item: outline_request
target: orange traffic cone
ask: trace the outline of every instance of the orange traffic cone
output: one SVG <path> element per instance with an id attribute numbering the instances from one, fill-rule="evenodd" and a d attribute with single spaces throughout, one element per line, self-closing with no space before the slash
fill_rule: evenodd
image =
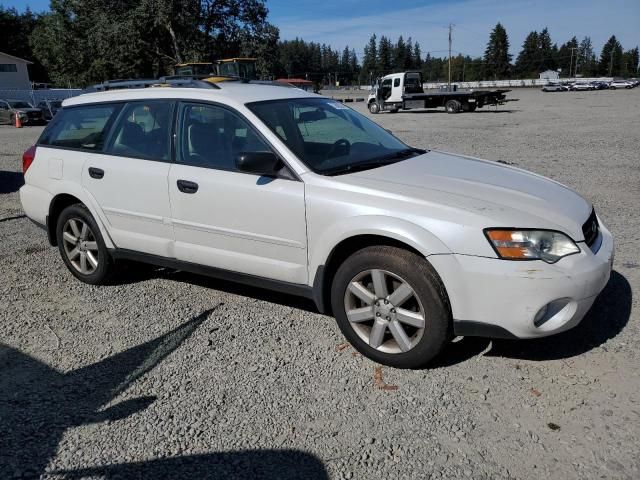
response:
<path id="1" fill-rule="evenodd" d="M 17 112 L 15 115 L 15 128 L 22 128 L 22 123 L 20 119 L 20 116 Z"/>

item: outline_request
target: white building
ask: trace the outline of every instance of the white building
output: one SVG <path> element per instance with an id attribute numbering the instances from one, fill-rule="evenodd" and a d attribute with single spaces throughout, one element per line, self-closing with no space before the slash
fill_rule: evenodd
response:
<path id="1" fill-rule="evenodd" d="M 559 78 L 559 72 L 554 70 L 548 70 L 539 74 L 539 78 L 542 80 L 558 80 Z"/>
<path id="2" fill-rule="evenodd" d="M 0 89 L 30 89 L 31 87 L 27 66 L 32 63 L 26 60 L 1 52 L 0 53 Z"/>

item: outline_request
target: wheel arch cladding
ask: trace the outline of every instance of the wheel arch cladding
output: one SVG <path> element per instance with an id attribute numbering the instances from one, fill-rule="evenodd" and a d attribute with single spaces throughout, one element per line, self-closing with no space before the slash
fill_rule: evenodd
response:
<path id="1" fill-rule="evenodd" d="M 47 232 L 49 241 L 52 246 L 57 246 L 56 229 L 58 219 L 63 210 L 69 206 L 75 204 L 84 204 L 81 200 L 71 194 L 63 193 L 55 196 L 50 203 L 49 212 L 47 219 Z"/>
<path id="2" fill-rule="evenodd" d="M 423 254 L 408 243 L 391 237 L 378 234 L 359 234 L 343 239 L 332 249 L 327 258 L 325 263 L 317 268 L 314 279 L 314 299 L 319 309 L 322 313 L 331 314 L 331 286 L 335 275 L 340 265 L 350 256 L 356 252 L 365 248 L 373 246 L 384 246 L 395 247 L 412 253 L 422 258 L 426 258 Z M 446 296 L 446 290 L 441 278 L 439 279 Z M 433 265 L 431 268 L 437 273 Z"/>

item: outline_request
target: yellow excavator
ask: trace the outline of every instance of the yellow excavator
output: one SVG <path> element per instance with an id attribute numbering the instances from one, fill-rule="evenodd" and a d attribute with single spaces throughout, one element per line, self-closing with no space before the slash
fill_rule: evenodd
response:
<path id="1" fill-rule="evenodd" d="M 175 65 L 174 72 L 176 76 L 192 76 L 211 83 L 217 83 L 236 79 L 251 80 L 257 79 L 256 64 L 257 58 L 246 58 L 237 57 L 233 58 L 219 60 L 215 63 L 206 63 L 192 62 Z"/>

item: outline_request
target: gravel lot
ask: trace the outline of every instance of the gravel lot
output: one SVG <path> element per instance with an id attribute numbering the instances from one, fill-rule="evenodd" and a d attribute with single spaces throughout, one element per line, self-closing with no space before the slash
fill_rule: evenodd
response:
<path id="1" fill-rule="evenodd" d="M 537 341 L 492 341 L 471 338 L 457 339 L 435 365 L 422 371 L 381 370 L 346 346 L 333 319 L 314 312 L 313 304 L 295 298 L 176 272 L 131 267 L 116 286 L 94 287 L 79 283 L 66 270 L 56 250 L 48 246 L 44 233 L 23 217 L 18 196 L 21 153 L 34 142 L 42 129 L 0 127 L 0 326 L 0 478 L 379 478 L 551 478 L 555 479 L 640 478 L 640 309 L 639 207 L 640 203 L 640 88 L 628 91 L 546 93 L 524 90 L 511 93 L 521 101 L 469 114 L 449 115 L 439 111 L 381 114 L 373 118 L 410 144 L 513 163 L 570 185 L 592 201 L 617 241 L 616 272 L 583 324 L 566 334 Z"/>

